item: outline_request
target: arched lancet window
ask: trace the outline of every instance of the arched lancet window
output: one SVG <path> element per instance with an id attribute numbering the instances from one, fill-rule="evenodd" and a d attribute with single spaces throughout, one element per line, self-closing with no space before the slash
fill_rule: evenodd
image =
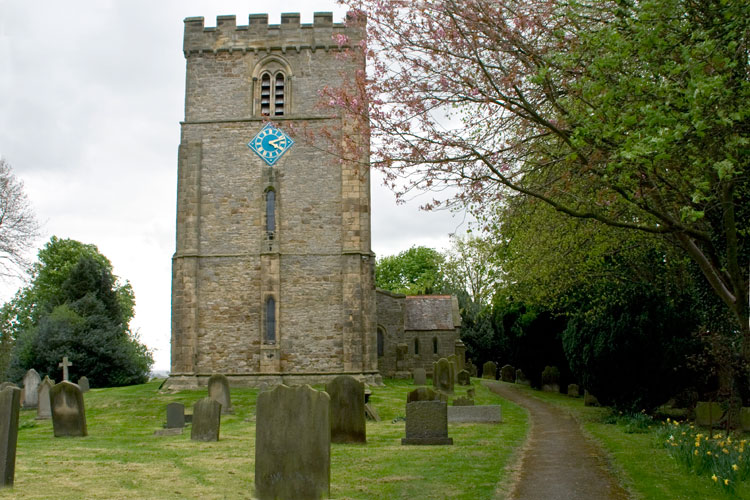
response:
<path id="1" fill-rule="evenodd" d="M 419 340 L 420 339 L 416 338 L 414 340 L 414 353 L 415 355 L 419 355 Z"/>
<path id="2" fill-rule="evenodd" d="M 433 337 L 432 341 L 433 343 L 433 352 L 434 354 L 438 354 L 438 341 L 437 337 Z"/>
<path id="3" fill-rule="evenodd" d="M 379 357 L 383 357 L 384 355 L 384 330 L 382 327 L 378 327 L 377 332 L 377 356 Z"/>
<path id="4" fill-rule="evenodd" d="M 267 237 L 270 241 L 274 239 L 275 227 L 275 191 L 269 188 L 266 192 L 266 202 L 265 206 L 266 212 L 266 228 Z"/>
<path id="5" fill-rule="evenodd" d="M 285 79 L 283 73 L 280 72 L 276 74 L 275 80 L 274 101 L 274 116 L 280 116 L 284 115 L 285 93 Z"/>
<path id="6" fill-rule="evenodd" d="M 260 101 L 261 115 L 266 116 L 270 116 L 271 112 L 271 79 L 270 74 L 264 73 L 261 78 L 261 96 Z"/>
<path id="7" fill-rule="evenodd" d="M 268 297 L 265 305 L 266 309 L 265 314 L 265 343 L 273 344 L 276 340 L 276 320 L 275 299 L 272 297 Z"/>

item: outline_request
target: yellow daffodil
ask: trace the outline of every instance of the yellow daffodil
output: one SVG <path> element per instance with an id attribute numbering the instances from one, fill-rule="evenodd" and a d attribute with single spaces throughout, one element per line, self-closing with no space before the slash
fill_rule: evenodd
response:
<path id="1" fill-rule="evenodd" d="M 722 448 L 722 452 L 725 454 L 729 454 L 729 450 L 726 448 Z"/>
<path id="2" fill-rule="evenodd" d="M 724 484 L 725 486 L 729 485 L 729 481 L 730 483 L 729 479 L 724 479 Z"/>
<path id="3" fill-rule="evenodd" d="M 713 474 L 711 478 L 714 482 L 718 481 L 718 477 L 714 474 L 714 476 Z"/>
<path id="4" fill-rule="evenodd" d="M 731 466 L 732 470 L 737 471 L 739 468 L 737 464 L 734 464 Z"/>

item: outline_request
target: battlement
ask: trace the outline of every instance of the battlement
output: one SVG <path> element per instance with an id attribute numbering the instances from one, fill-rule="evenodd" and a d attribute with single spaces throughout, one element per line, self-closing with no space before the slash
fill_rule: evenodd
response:
<path id="1" fill-rule="evenodd" d="M 333 35 L 341 34 L 346 36 L 348 41 L 343 47 L 352 46 L 364 37 L 365 23 L 333 23 L 333 12 L 315 12 L 313 24 L 300 24 L 300 13 L 281 13 L 281 24 L 268 25 L 268 14 L 250 14 L 247 25 L 238 26 L 234 15 L 217 16 L 216 27 L 204 27 L 204 17 L 189 17 L 184 20 L 185 25 L 183 50 L 186 56 L 194 53 L 228 51 L 252 51 L 278 49 L 285 51 L 289 49 L 312 49 L 336 50 L 340 47 Z"/>

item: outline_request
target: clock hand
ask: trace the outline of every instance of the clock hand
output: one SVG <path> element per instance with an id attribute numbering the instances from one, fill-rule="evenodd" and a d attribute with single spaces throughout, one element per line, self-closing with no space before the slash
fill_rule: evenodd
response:
<path id="1" fill-rule="evenodd" d="M 268 144 L 278 149 L 282 149 L 282 146 L 279 145 L 279 143 L 283 138 L 280 137 L 272 140 L 269 140 Z"/>

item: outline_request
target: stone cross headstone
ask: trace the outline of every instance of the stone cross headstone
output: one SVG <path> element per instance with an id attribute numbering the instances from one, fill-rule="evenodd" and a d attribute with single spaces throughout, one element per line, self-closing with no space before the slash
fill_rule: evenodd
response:
<path id="1" fill-rule="evenodd" d="M 448 435 L 447 403 L 440 401 L 417 401 L 406 404 L 406 436 L 402 440 L 402 445 L 453 445 L 453 440 Z"/>
<path id="2" fill-rule="evenodd" d="M 515 383 L 515 369 L 512 365 L 506 364 L 501 369 L 500 375 L 503 382 Z"/>
<path id="3" fill-rule="evenodd" d="M 413 371 L 413 381 L 414 385 L 426 385 L 426 370 L 423 368 L 415 368 Z"/>
<path id="4" fill-rule="evenodd" d="M 468 371 L 464 369 L 465 370 L 460 370 L 457 375 L 457 382 L 459 385 L 466 386 L 471 384 L 470 375 Z"/>
<path id="5" fill-rule="evenodd" d="M 87 429 L 83 394 L 77 385 L 68 381 L 63 381 L 53 386 L 50 390 L 50 403 L 52 412 L 53 428 L 55 437 L 78 436 L 87 436 Z"/>
<path id="6" fill-rule="evenodd" d="M 324 387 L 330 398 L 331 443 L 366 443 L 366 424 L 364 402 L 364 383 L 357 381 L 353 376 L 341 375 L 335 378 Z"/>
<path id="7" fill-rule="evenodd" d="M 69 375 L 68 368 L 73 365 L 71 364 L 73 363 L 69 362 L 67 356 L 64 356 L 62 361 L 58 364 L 58 367 L 62 368 L 63 372 L 63 381 L 69 381 Z"/>
<path id="8" fill-rule="evenodd" d="M 497 366 L 493 361 L 488 361 L 483 364 L 482 370 L 482 379 L 490 379 L 495 380 L 497 377 Z"/>
<path id="9" fill-rule="evenodd" d="M 330 465 L 331 461 L 329 408 L 330 398 L 327 393 L 315 390 L 308 386 L 290 387 L 279 385 L 272 390 L 260 393 L 257 398 L 256 413 L 255 470 L 256 497 L 260 500 L 292 500 L 303 499 L 316 500 L 330 497 Z"/>
<path id="10" fill-rule="evenodd" d="M 209 378 L 208 385 L 208 397 L 216 401 L 221 404 L 221 410 L 222 414 L 230 414 L 234 412 L 231 404 L 231 399 L 228 379 L 225 375 L 219 374 L 214 374 Z"/>
<path id="11" fill-rule="evenodd" d="M 0 487 L 12 487 L 14 482 L 14 478 L 20 406 L 21 390 L 13 387 L 8 387 L 0 391 Z"/>
<path id="12" fill-rule="evenodd" d="M 81 390 L 84 394 L 90 390 L 90 386 L 88 378 L 85 376 L 83 376 L 79 378 L 78 384 L 81 389 Z"/>
<path id="13" fill-rule="evenodd" d="M 209 397 L 206 397 L 194 403 L 191 433 L 191 440 L 198 441 L 219 441 L 220 422 L 222 410 L 221 404 L 217 401 Z"/>
<path id="14" fill-rule="evenodd" d="M 435 363 L 433 376 L 435 383 L 433 384 L 436 390 L 448 393 L 452 393 L 454 389 L 454 376 L 452 364 L 445 358 L 442 358 Z"/>
<path id="15" fill-rule="evenodd" d="M 41 380 L 41 378 L 34 368 L 32 368 L 26 372 L 23 378 L 24 391 L 23 396 L 22 406 L 26 408 L 36 408 L 38 404 L 38 394 L 37 390 Z"/>
<path id="16" fill-rule="evenodd" d="M 37 416 L 36 419 L 40 420 L 45 419 L 49 419 L 52 417 L 50 401 L 50 390 L 56 384 L 46 375 L 44 379 L 39 385 L 37 390 L 38 396 Z"/>
<path id="17" fill-rule="evenodd" d="M 183 428 L 185 425 L 185 408 L 184 404 L 176 402 L 171 403 L 167 404 L 166 409 L 167 420 L 166 427 L 169 428 Z"/>

